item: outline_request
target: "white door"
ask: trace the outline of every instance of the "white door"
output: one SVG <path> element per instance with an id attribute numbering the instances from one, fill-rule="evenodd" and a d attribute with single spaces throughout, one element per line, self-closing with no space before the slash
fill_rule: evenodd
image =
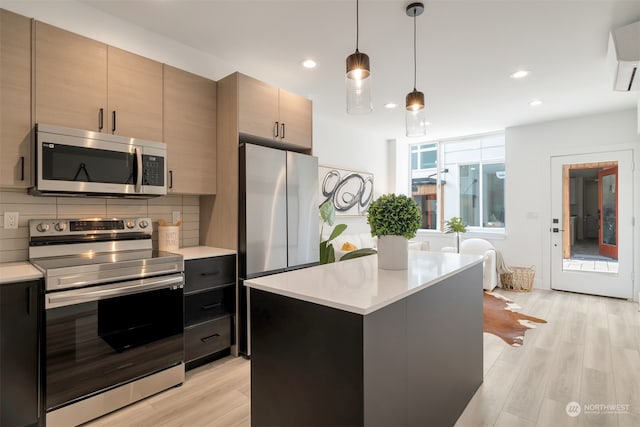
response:
<path id="1" fill-rule="evenodd" d="M 551 157 L 551 289 L 622 298 L 632 298 L 633 288 L 633 214 L 632 150 Z M 617 199 L 617 232 L 615 237 L 617 245 L 617 258 L 598 254 L 598 238 L 594 239 L 595 251 L 591 256 L 589 251 L 580 252 L 581 244 L 586 244 L 591 233 L 586 227 L 598 227 L 602 213 L 597 204 L 597 192 L 595 212 L 588 212 L 588 208 L 582 209 L 584 201 L 595 197 L 588 194 L 588 188 L 602 188 L 602 183 L 598 183 L 598 172 L 618 166 L 618 175 L 616 180 L 607 180 L 607 191 Z M 589 186 L 585 178 L 584 185 L 575 185 L 575 181 L 582 180 L 582 172 L 594 171 L 596 178 L 591 177 Z M 584 231 L 580 230 L 576 233 L 577 226 L 584 227 Z M 585 238 L 576 241 L 576 235 Z M 569 182 L 573 175 L 573 182 Z"/>

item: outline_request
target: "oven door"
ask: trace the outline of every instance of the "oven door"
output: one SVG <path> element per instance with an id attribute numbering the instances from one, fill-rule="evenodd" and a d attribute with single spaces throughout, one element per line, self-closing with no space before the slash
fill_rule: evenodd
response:
<path id="1" fill-rule="evenodd" d="M 183 328 L 183 291 L 184 279 L 182 274 L 141 279 L 117 284 L 111 284 L 45 294 L 46 402 L 47 411 L 54 410 L 88 396 L 179 364 L 184 361 Z"/>
<path id="2" fill-rule="evenodd" d="M 37 134 L 36 149 L 36 190 L 31 192 L 37 194 L 58 193 L 75 193 L 132 196 L 157 195 L 166 194 L 166 149 L 165 144 L 100 134 L 95 132 L 73 130 L 65 130 L 69 134 L 41 131 L 49 127 L 39 126 Z"/>

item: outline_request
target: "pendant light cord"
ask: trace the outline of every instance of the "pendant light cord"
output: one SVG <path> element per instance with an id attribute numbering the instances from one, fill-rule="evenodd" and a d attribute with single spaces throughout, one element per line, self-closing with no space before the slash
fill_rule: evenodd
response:
<path id="1" fill-rule="evenodd" d="M 414 91 L 416 91 L 417 62 L 416 45 L 416 10 L 414 7 L 413 14 L 414 34 L 413 40 L 414 60 Z"/>
<path id="2" fill-rule="evenodd" d="M 359 42 L 359 0 L 356 0 L 356 52 L 358 52 Z"/>

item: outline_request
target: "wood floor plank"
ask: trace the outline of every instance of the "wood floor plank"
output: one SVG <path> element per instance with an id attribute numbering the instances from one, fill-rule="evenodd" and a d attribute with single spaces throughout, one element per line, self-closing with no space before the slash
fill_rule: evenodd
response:
<path id="1" fill-rule="evenodd" d="M 507 412 L 502 412 L 499 417 L 495 424 L 495 427 L 532 427 L 536 425 L 533 422 L 529 421 Z"/>
<path id="2" fill-rule="evenodd" d="M 637 350 L 625 349 L 614 349 L 612 352 L 613 372 L 616 394 L 616 402 L 614 403 L 629 405 L 629 410 L 640 415 L 640 354 Z"/>
<path id="3" fill-rule="evenodd" d="M 586 330 L 585 341 L 585 351 L 583 363 L 584 367 L 599 370 L 603 372 L 612 373 L 611 350 L 609 332 L 608 327 L 600 327 L 593 325 L 588 325 Z"/>
<path id="4" fill-rule="evenodd" d="M 618 426 L 618 421 L 617 414 L 604 411 L 594 410 L 589 409 L 589 405 L 598 405 L 603 404 L 616 403 L 613 375 L 598 370 L 587 368 L 583 368 L 583 374 L 580 401 L 578 401 L 582 406 L 582 411 L 578 417 L 579 426 L 609 426 L 613 427 Z"/>
<path id="5" fill-rule="evenodd" d="M 609 333 L 612 347 L 621 347 L 631 349 L 637 349 L 638 346 L 635 334 L 633 328 L 634 326 L 628 323 L 620 311 L 615 314 L 608 313 Z"/>
<path id="6" fill-rule="evenodd" d="M 535 347 L 530 347 L 528 360 L 525 366 L 520 366 L 520 373 L 510 392 L 505 405 L 504 410 L 512 415 L 534 422 L 537 418 L 544 397 L 547 378 L 552 361 L 552 351 Z M 524 346 L 520 348 L 526 351 L 528 351 Z"/>
<path id="7" fill-rule="evenodd" d="M 549 378 L 544 397 L 560 402 L 570 402 L 575 400 L 579 397 L 584 353 L 584 345 L 562 342 L 556 348 L 548 374 Z"/>
<path id="8" fill-rule="evenodd" d="M 566 410 L 567 404 L 572 401 L 556 401 L 552 399 L 545 398 L 542 403 L 539 415 L 536 423 L 536 427 L 549 427 L 553 426 L 574 427 L 578 426 L 578 418 L 569 416 Z"/>

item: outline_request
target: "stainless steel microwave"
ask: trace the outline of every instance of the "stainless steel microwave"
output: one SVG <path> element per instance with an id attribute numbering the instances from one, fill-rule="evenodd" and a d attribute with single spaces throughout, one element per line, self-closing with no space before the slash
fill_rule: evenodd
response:
<path id="1" fill-rule="evenodd" d="M 35 185 L 29 190 L 30 194 L 41 195 L 73 196 L 73 195 L 147 198 L 166 194 L 167 156 L 166 144 L 121 136 L 41 124 L 36 126 L 35 151 Z"/>

